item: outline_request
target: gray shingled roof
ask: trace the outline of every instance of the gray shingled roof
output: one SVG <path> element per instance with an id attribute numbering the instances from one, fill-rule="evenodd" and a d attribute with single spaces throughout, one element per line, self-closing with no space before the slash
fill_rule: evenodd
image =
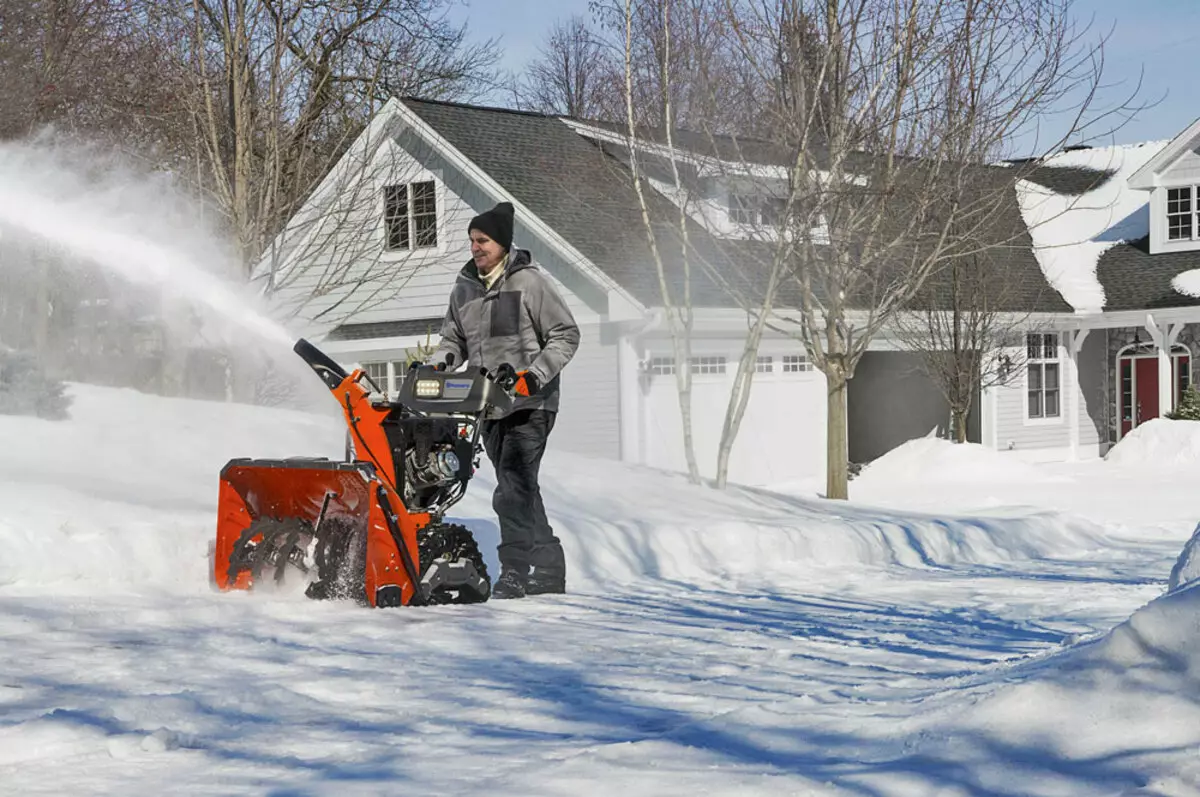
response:
<path id="1" fill-rule="evenodd" d="M 327 337 L 328 340 L 353 340 L 395 337 L 405 337 L 424 334 L 431 332 L 435 336 L 439 334 L 443 320 L 441 316 L 436 318 L 416 319 L 399 321 L 350 324 L 344 324 L 331 331 Z"/>
<path id="2" fill-rule="evenodd" d="M 1172 278 L 1181 273 L 1200 268 L 1200 251 L 1162 253 L 1150 255 L 1147 237 L 1138 241 L 1119 244 L 1106 251 L 1098 260 L 1097 275 L 1105 291 L 1105 310 L 1112 311 L 1187 307 L 1200 305 L 1200 298 L 1186 296 L 1175 291 L 1171 286 Z"/>
<path id="3" fill-rule="evenodd" d="M 584 138 L 557 117 L 524 112 L 405 98 L 402 102 L 562 236 L 606 274 L 647 306 L 661 305 L 660 289 L 622 148 Z M 697 258 L 693 259 L 693 302 L 698 307 L 735 306 L 727 292 L 696 263 L 704 263 L 740 294 L 755 296 L 761 281 L 754 264 L 768 262 L 770 245 L 741 240 L 717 239 L 695 223 L 688 230 Z M 1067 313 L 1070 309 L 1045 279 L 1035 259 L 1014 191 L 1009 202 L 997 215 L 997 230 L 1002 229 L 1006 247 L 991 254 L 1011 283 L 1005 292 L 1005 310 Z M 656 191 L 648 192 L 653 217 L 661 219 L 659 240 L 673 284 L 681 273 L 677 224 L 679 210 Z M 780 149 L 769 142 L 740 142 L 767 163 L 779 163 Z M 1011 169 L 981 170 L 982 179 L 1011 179 Z M 799 305 L 795 289 L 789 285 L 779 302 L 792 307 Z"/>
<path id="4" fill-rule="evenodd" d="M 658 278 L 627 167 L 603 148 L 579 135 L 557 117 L 531 113 L 412 99 L 402 101 L 468 158 L 484 170 L 618 284 L 647 306 L 659 305 L 662 301 Z M 727 292 L 705 273 L 704 263 L 749 293 L 753 286 L 752 247 L 737 247 L 740 268 L 733 267 L 734 249 L 729 242 L 718 240 L 693 223 L 688 229 L 694 252 L 692 290 L 696 307 L 733 306 Z M 682 271 L 677 225 L 678 210 L 666 198 L 651 190 L 647 195 L 653 218 L 660 220 L 658 241 L 672 282 L 677 284 Z"/>

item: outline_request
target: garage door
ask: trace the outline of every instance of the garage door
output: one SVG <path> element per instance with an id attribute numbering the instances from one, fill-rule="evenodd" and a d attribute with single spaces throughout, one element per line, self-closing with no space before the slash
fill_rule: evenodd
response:
<path id="1" fill-rule="evenodd" d="M 824 377 L 810 367 L 806 357 L 798 353 L 764 352 L 760 357 L 751 395 L 731 457 L 730 482 L 753 485 L 780 485 L 824 478 L 825 415 Z M 691 364 L 693 375 L 692 400 L 694 442 L 700 471 L 707 479 L 715 476 L 718 449 L 737 360 L 732 356 L 710 350 L 696 353 Z M 643 435 L 646 442 L 647 465 L 686 472 L 673 357 L 653 356 L 643 387 Z"/>

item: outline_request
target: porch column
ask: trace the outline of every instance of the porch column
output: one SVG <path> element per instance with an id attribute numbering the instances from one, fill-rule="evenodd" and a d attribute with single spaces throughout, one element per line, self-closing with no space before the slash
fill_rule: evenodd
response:
<path id="1" fill-rule="evenodd" d="M 1157 349 L 1159 408 L 1159 417 L 1163 417 L 1174 409 L 1174 395 L 1170 352 L 1171 346 L 1181 329 L 1181 325 L 1158 325 L 1151 314 L 1147 314 L 1145 327 Z"/>
<path id="2" fill-rule="evenodd" d="M 1069 427 L 1069 443 L 1070 447 L 1069 460 L 1074 462 L 1078 459 L 1080 436 L 1080 403 L 1081 389 L 1079 383 L 1078 355 L 1090 329 L 1081 329 L 1067 332 L 1068 354 L 1068 376 L 1063 386 L 1070 391 L 1067 400 L 1067 416 Z"/>

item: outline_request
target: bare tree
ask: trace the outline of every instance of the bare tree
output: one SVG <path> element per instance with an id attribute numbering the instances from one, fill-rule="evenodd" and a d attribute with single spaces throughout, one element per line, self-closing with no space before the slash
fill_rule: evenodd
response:
<path id="1" fill-rule="evenodd" d="M 610 52 L 589 27 L 586 18 L 576 15 L 554 25 L 544 46 L 540 49 L 539 56 L 528 65 L 517 90 L 519 104 L 523 107 L 545 113 L 560 114 L 581 119 L 618 118 L 613 105 L 617 95 L 612 89 L 612 79 L 619 69 L 610 57 Z"/>
<path id="2" fill-rule="evenodd" d="M 396 157 L 397 147 L 419 152 L 420 144 L 411 132 L 401 132 L 381 114 L 360 134 L 302 207 L 288 221 L 284 228 L 269 242 L 255 275 L 283 314 L 300 315 L 319 325 L 334 326 L 387 304 L 415 277 L 433 267 L 445 267 L 444 242 L 438 240 L 439 230 L 464 229 L 474 211 L 467 205 L 440 201 L 434 178 L 408 157 Z M 410 138 L 398 143 L 397 134 Z"/>
<path id="3" fill-rule="evenodd" d="M 390 95 L 417 93 L 429 98 L 462 96 L 480 88 L 498 53 L 491 47 L 467 48 L 464 29 L 446 22 L 447 0 L 373 0 L 346 5 L 328 0 L 305 2 L 298 0 L 178 0 L 177 18 L 190 33 L 188 53 L 195 75 L 197 104 L 192 108 L 207 170 L 203 177 L 229 222 L 247 271 L 254 265 L 265 246 L 364 127 L 373 112 Z"/>
<path id="4" fill-rule="evenodd" d="M 950 409 L 950 428 L 955 442 L 962 443 L 968 440 L 968 419 L 982 390 L 1009 384 L 1022 373 L 1023 363 L 1015 362 L 1010 350 L 1028 326 L 1030 300 L 1037 299 L 1019 284 L 1020 276 L 999 249 L 984 249 L 977 253 L 954 259 L 930 279 L 914 297 L 908 310 L 896 313 L 892 325 L 897 337 L 906 348 L 919 356 L 922 370 L 942 394 Z"/>
<path id="5" fill-rule="evenodd" d="M 792 64 L 799 73 L 788 80 L 788 99 L 765 110 L 764 128 L 792 152 L 791 164 L 776 184 L 785 209 L 780 229 L 794 243 L 787 283 L 798 294 L 798 312 L 775 313 L 793 327 L 828 384 L 827 497 L 847 497 L 847 386 L 861 357 L 881 329 L 916 296 L 929 277 L 950 262 L 1007 241 L 991 241 L 984 233 L 989 217 L 1012 200 L 1013 185 L 1025 175 L 1021 168 L 1010 169 L 1008 181 L 979 181 L 980 163 L 1000 155 L 1015 135 L 1043 113 L 1071 105 L 1078 121 L 1092 102 L 1101 67 L 1100 44 L 1087 45 L 1070 19 L 1070 0 L 727 0 L 730 22 L 746 65 L 765 81 L 779 83 L 780 64 Z"/>

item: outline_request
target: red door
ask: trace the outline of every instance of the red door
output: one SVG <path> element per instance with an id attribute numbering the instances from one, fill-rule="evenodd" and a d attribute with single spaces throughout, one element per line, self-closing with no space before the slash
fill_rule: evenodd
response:
<path id="1" fill-rule="evenodd" d="M 1134 409 L 1135 426 L 1159 416 L 1158 367 L 1158 361 L 1156 357 L 1135 358 L 1136 376 L 1135 380 L 1136 390 L 1136 401 Z"/>

